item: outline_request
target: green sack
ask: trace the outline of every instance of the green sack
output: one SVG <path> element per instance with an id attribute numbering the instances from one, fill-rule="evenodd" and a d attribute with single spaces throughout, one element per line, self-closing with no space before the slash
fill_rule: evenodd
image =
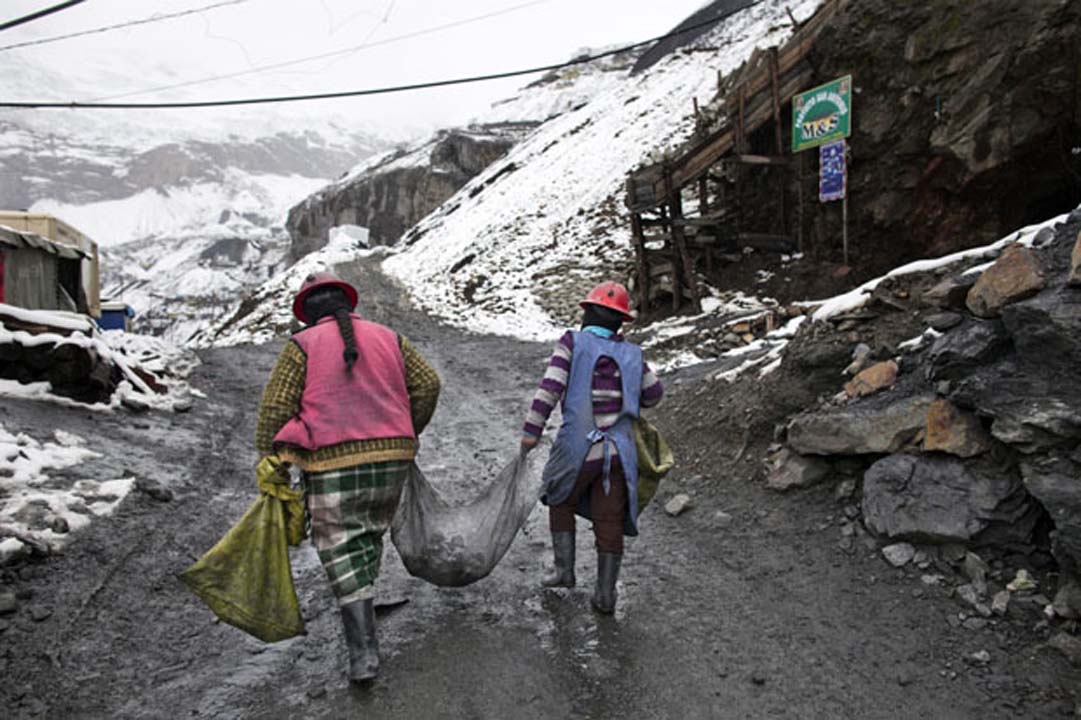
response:
<path id="1" fill-rule="evenodd" d="M 640 416 L 634 423 L 634 437 L 637 450 L 638 478 L 638 512 L 641 513 L 653 498 L 662 479 L 675 464 L 673 453 L 664 438 L 654 426 Z"/>
<path id="2" fill-rule="evenodd" d="M 299 493 L 278 485 L 274 494 L 262 493 L 245 514 L 214 547 L 178 577 L 222 620 L 266 642 L 275 642 L 306 633 L 292 578 L 287 546 L 292 538 L 299 542 L 296 513 L 288 510 L 299 505 Z M 283 500 L 279 495 L 296 493 L 297 499 Z M 302 534 L 303 518 L 301 514 L 299 521 Z"/>

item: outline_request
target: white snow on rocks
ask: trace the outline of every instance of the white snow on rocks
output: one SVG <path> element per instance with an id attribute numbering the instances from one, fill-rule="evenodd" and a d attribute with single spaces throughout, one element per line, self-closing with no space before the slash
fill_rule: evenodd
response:
<path id="1" fill-rule="evenodd" d="M 69 541 L 70 533 L 88 525 L 93 518 L 110 514 L 135 485 L 132 478 L 98 481 L 84 478 L 70 481 L 50 477 L 45 471 L 74 467 L 100 454 L 86 448 L 83 438 L 61 430 L 57 430 L 52 441 L 39 441 L 23 433 L 13 434 L 0 424 L 0 538 L 4 538 L 0 548 L 0 565 L 28 551 L 27 543 L 39 543 L 54 551 Z"/>
<path id="2" fill-rule="evenodd" d="M 187 402 L 192 391 L 184 380 L 200 362 L 192 352 L 159 338 L 115 331 L 102 332 L 87 316 L 61 311 L 30 310 L 0 303 L 0 314 L 23 322 L 52 328 L 58 332 L 30 332 L 23 330 L 10 330 L 0 323 L 0 345 L 11 344 L 27 347 L 73 345 L 90 350 L 103 361 L 115 365 L 124 377 L 108 403 L 87 404 L 53 393 L 49 382 L 20 383 L 13 380 L 0 379 L 0 397 L 43 401 L 68 407 L 76 407 L 105 412 L 113 411 L 126 400 L 137 397 L 146 407 L 169 411 L 179 402 Z M 165 390 L 162 394 L 154 392 L 135 369 L 155 375 L 155 382 Z"/>
<path id="3" fill-rule="evenodd" d="M 800 20 L 812 15 L 818 1 L 787 2 L 772 0 L 734 14 L 700 42 L 722 49 L 710 53 L 681 51 L 641 75 L 627 78 L 598 92 L 582 106 L 548 121 L 416 226 L 404 241 L 411 244 L 383 264 L 387 271 L 407 284 L 420 306 L 451 323 L 476 331 L 547 340 L 557 336 L 563 324 L 541 302 L 542 295 L 566 286 L 569 279 L 584 287 L 625 267 L 630 251 L 628 217 L 622 203 L 626 174 L 658 152 L 683 142 L 693 130 L 691 98 L 711 98 L 716 91 L 717 72 L 732 72 L 756 48 L 780 43 L 792 32 L 785 6 Z"/>
<path id="4" fill-rule="evenodd" d="M 972 274 L 981 273 L 993 264 L 993 260 L 1007 246 L 1015 243 L 1025 246 L 1031 246 L 1041 230 L 1052 227 L 1065 221 L 1068 214 L 1062 214 L 1044 222 L 1024 227 L 987 246 L 962 251 L 938 258 L 915 261 L 894 269 L 885 275 L 867 282 L 851 291 L 826 300 L 801 303 L 808 307 L 816 307 L 813 317 L 815 321 L 827 320 L 834 316 L 849 312 L 865 305 L 874 290 L 885 278 L 932 271 L 966 260 L 977 260 L 975 266 L 966 270 L 963 274 Z"/>

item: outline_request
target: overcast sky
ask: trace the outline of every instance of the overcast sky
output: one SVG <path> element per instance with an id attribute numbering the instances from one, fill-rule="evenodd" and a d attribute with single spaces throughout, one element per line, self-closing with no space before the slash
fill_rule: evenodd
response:
<path id="1" fill-rule="evenodd" d="M 0 51 L 0 94 L 12 100 L 86 100 L 122 97 L 134 101 L 213 99 L 368 88 L 525 68 L 569 59 L 577 50 L 628 43 L 665 33 L 706 0 L 444 0 L 246 0 L 238 3 L 171 20 L 20 49 Z M 319 101 L 244 113 L 233 110 L 192 110 L 155 116 L 153 121 L 233 128 L 237 122 L 293 125 L 332 117 L 402 135 L 465 121 L 532 78 L 514 79 L 364 99 Z M 0 33 L 0 46 L 215 4 L 216 0 L 90 0 L 76 7 Z M 348 54 L 151 93 L 139 91 L 252 70 L 257 67 L 359 46 L 371 45 Z M 58 0 L 6 0 L 0 4 L 0 21 L 56 4 Z M 62 110 L 65 128 L 77 127 L 86 114 Z M 44 110 L 22 118 L 56 118 Z M 101 121 L 103 111 L 96 111 L 93 123 Z"/>

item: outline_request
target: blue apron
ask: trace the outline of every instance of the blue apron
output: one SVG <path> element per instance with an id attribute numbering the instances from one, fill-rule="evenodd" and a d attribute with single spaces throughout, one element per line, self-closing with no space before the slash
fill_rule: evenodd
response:
<path id="1" fill-rule="evenodd" d="M 591 446 L 597 442 L 604 442 L 603 490 L 610 493 L 611 445 L 615 445 L 626 479 L 628 500 L 623 533 L 635 537 L 638 533 L 637 525 L 638 491 L 637 451 L 633 435 L 633 422 L 639 415 L 643 360 L 641 349 L 631 343 L 604 339 L 589 332 L 573 332 L 573 350 L 566 390 L 562 404 L 562 423 L 542 475 L 543 487 L 542 502 L 550 506 L 562 504 L 571 495 Z M 602 355 L 612 358 L 619 366 L 622 386 L 622 406 L 617 423 L 606 431 L 597 430 L 593 417 L 592 384 L 595 366 Z M 589 490 L 579 500 L 575 513 L 591 520 Z"/>

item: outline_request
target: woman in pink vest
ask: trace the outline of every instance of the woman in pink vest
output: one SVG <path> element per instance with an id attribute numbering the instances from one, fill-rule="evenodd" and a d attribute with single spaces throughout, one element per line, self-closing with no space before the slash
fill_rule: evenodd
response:
<path id="1" fill-rule="evenodd" d="M 356 316 L 357 290 L 330 272 L 308 275 L 294 301 L 293 314 L 307 326 L 296 333 L 281 352 L 265 390 L 259 412 L 256 443 L 260 458 L 273 454 L 302 468 L 313 541 L 340 606 L 350 658 L 350 680 L 360 682 L 375 678 L 378 668 L 378 650 L 374 623 L 373 584 L 379 571 L 385 533 L 395 513 L 404 480 L 417 451 L 417 438 L 434 412 L 440 389 L 439 376 L 407 340 L 386 327 Z"/>

